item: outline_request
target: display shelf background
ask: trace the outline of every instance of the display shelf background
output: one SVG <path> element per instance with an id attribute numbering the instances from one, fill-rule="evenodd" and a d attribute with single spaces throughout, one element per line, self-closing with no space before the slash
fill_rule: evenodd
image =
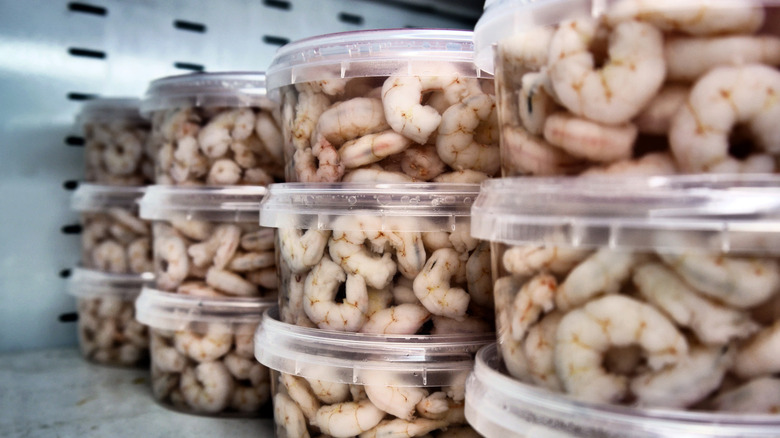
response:
<path id="1" fill-rule="evenodd" d="M 286 42 L 325 33 L 376 28 L 427 27 L 472 29 L 481 9 L 482 1 L 412 0 L 91 0 L 80 2 L 57 0 L 0 0 L 0 194 L 0 352 L 72 345 L 76 345 L 75 300 L 64 292 L 69 271 L 79 260 L 78 216 L 69 209 L 70 195 L 83 177 L 83 146 L 74 120 L 84 100 L 93 97 L 141 96 L 151 79 L 194 71 L 265 70 L 277 48 Z"/>

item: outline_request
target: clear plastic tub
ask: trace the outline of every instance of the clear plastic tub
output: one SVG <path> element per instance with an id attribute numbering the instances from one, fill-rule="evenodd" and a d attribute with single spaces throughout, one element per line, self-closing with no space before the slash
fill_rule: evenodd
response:
<path id="1" fill-rule="evenodd" d="M 492 77 L 476 67 L 473 61 L 472 33 L 468 31 L 433 29 L 390 29 L 347 32 L 318 36 L 294 42 L 279 49 L 268 70 L 268 86 L 280 93 L 283 122 L 285 173 L 287 182 L 390 181 L 452 181 L 473 183 L 499 173 L 498 133 Z"/>
<path id="2" fill-rule="evenodd" d="M 169 293 L 145 287 L 136 303 L 137 319 L 150 327 L 152 392 L 156 400 L 164 406 L 182 412 L 201 415 L 247 417 L 270 416 L 270 390 L 268 369 L 254 359 L 254 333 L 264 311 L 274 306 L 275 301 L 255 298 L 202 298 Z"/>
<path id="3" fill-rule="evenodd" d="M 495 340 L 492 334 L 429 336 L 383 335 L 328 332 L 281 323 L 275 309 L 266 313 L 255 337 L 255 357 L 271 369 L 276 437 L 329 436 L 336 438 L 358 436 L 422 436 L 428 434 L 434 436 L 475 437 L 479 436 L 467 425 L 463 412 L 465 379 L 472 368 L 475 351 Z"/>
<path id="4" fill-rule="evenodd" d="M 490 0 L 474 30 L 477 64 L 495 74 L 501 133 L 501 164 L 503 176 L 593 173 L 659 175 L 715 173 L 777 173 L 780 148 L 780 103 L 774 97 L 780 87 L 780 26 L 777 19 L 780 5 L 778 0 L 548 0 Z"/>
<path id="5" fill-rule="evenodd" d="M 547 438 L 570 438 L 593 437 L 617 438 L 621 437 L 650 438 L 704 438 L 721 437 L 768 438 L 778 436 L 778 423 L 776 415 L 717 414 L 700 412 L 686 412 L 657 409 L 641 409 L 618 406 L 588 404 L 519 382 L 510 377 L 502 365 L 497 346 L 493 344 L 480 350 L 476 358 L 474 369 L 466 383 L 465 416 L 474 429 L 486 438 L 534 437 Z"/>
<path id="6" fill-rule="evenodd" d="M 266 93 L 266 78 L 263 72 L 222 72 L 189 74 L 161 78 L 150 83 L 141 106 L 142 114 L 152 120 L 151 148 L 154 152 L 155 184 L 188 185 L 266 185 L 283 178 L 282 138 L 278 105 Z"/>
<path id="7" fill-rule="evenodd" d="M 149 341 L 147 328 L 135 319 L 134 303 L 143 286 L 151 283 L 154 279 L 150 273 L 141 275 L 113 274 L 81 268 L 73 268 L 67 287 L 68 293 L 77 298 L 79 347 L 85 359 L 98 364 L 131 367 L 139 367 L 148 365 L 149 353 Z"/>
<path id="8" fill-rule="evenodd" d="M 780 371 L 780 358 L 776 348 L 780 332 L 780 177 L 769 175 L 704 175 L 639 178 L 511 178 L 486 182 L 472 210 L 472 236 L 491 241 L 497 331 L 501 356 L 510 375 L 517 379 L 586 402 L 673 410 L 772 413 L 779 428 L 780 380 L 771 377 Z"/>
<path id="9" fill-rule="evenodd" d="M 137 201 L 144 195 L 145 187 L 127 187 L 87 184 L 81 184 L 73 194 L 71 200 L 71 208 L 80 213 L 82 249 L 81 263 L 83 267 L 114 273 L 140 274 L 153 271 L 151 244 L 151 225 L 146 221 L 139 218 Z"/>
<path id="10" fill-rule="evenodd" d="M 206 187 L 184 187 L 157 185 L 149 187 L 140 202 L 140 216 L 153 222 L 153 254 L 157 287 L 162 290 L 204 297 L 255 297 L 276 298 L 277 285 L 276 262 L 274 251 L 274 230 L 258 226 L 259 205 L 266 193 L 266 188 L 261 186 Z"/>
<path id="11" fill-rule="evenodd" d="M 151 125 L 139 115 L 140 100 L 136 98 L 97 98 L 85 102 L 77 118 L 77 123 L 82 131 L 85 139 L 85 181 L 93 183 L 127 186 L 142 186 L 153 182 L 154 170 L 148 140 Z"/>
<path id="12" fill-rule="evenodd" d="M 443 334 L 457 332 L 485 333 L 493 331 L 493 307 L 491 283 L 489 244 L 470 237 L 470 207 L 478 193 L 479 185 L 463 184 L 286 183 L 272 185 L 261 206 L 260 225 L 277 228 L 277 255 L 280 314 L 283 322 L 340 331 L 393 334 Z"/>

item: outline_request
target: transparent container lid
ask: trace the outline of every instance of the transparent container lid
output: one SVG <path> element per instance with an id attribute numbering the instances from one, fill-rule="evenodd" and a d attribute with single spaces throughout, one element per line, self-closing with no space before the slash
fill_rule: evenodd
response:
<path id="1" fill-rule="evenodd" d="M 132 210 L 136 210 L 138 201 L 144 194 L 146 187 L 113 186 L 109 185 L 87 184 L 81 183 L 71 197 L 71 208 L 76 211 L 81 212 L 98 212 L 113 208 L 119 208 Z"/>
<path id="2" fill-rule="evenodd" d="M 269 368 L 288 374 L 339 383 L 407 386 L 447 386 L 472 368 L 474 355 L 480 348 L 495 340 L 495 334 L 465 335 L 384 335 L 340 332 L 297 326 L 280 322 L 278 318 L 278 308 L 266 312 L 255 336 L 255 354 L 258 361 Z"/>
<path id="3" fill-rule="evenodd" d="M 71 295 L 81 298 L 98 298 L 108 296 L 120 297 L 129 300 L 133 300 L 140 294 L 143 287 L 152 284 L 154 280 L 154 273 L 134 274 L 116 274 L 95 270 L 77 267 L 73 269 L 71 275 L 67 281 L 67 292 Z"/>
<path id="4" fill-rule="evenodd" d="M 693 248 L 711 251 L 768 254 L 780 254 L 780 175 L 686 175 L 685 176 L 548 178 L 526 177 L 488 180 L 483 182 L 480 194 L 472 208 L 471 232 L 473 237 L 512 245 L 535 244 L 549 244 L 591 248 L 609 247 L 614 249 L 680 251 Z"/>
<path id="5" fill-rule="evenodd" d="M 503 372 L 495 343 L 480 350 L 476 358 L 474 369 L 467 381 L 465 412 L 468 421 L 476 431 L 487 438 L 530 437 L 557 438 L 592 437 L 615 438 L 649 438 L 672 437 L 676 438 L 741 437 L 762 438 L 777 437 L 780 429 L 780 417 L 773 415 L 761 415 L 731 414 L 653 409 L 640 409 L 613 405 L 584 403 L 550 391 L 525 384 L 513 379 Z"/>
<path id="6" fill-rule="evenodd" d="M 148 186 L 146 192 L 139 202 L 140 206 L 140 217 L 149 220 L 171 220 L 175 219 L 200 220 L 216 222 L 257 222 L 260 204 L 267 192 L 266 186 L 210 186 L 186 187 L 167 185 Z"/>
<path id="7" fill-rule="evenodd" d="M 292 84 L 326 79 L 343 78 L 387 76 L 394 74 L 429 76 L 440 75 L 442 64 L 450 64 L 463 76 L 480 78 L 491 77 L 478 69 L 473 61 L 472 31 L 441 29 L 384 29 L 346 32 L 323 35 L 304 39 L 285 45 L 278 50 L 267 71 L 269 90 Z"/>
<path id="8" fill-rule="evenodd" d="M 344 216 L 373 216 L 381 220 L 363 223 L 365 231 L 378 231 L 389 229 L 400 231 L 452 231 L 456 223 L 469 220 L 471 207 L 479 192 L 479 184 L 416 183 L 402 184 L 363 183 L 332 183 L 328 184 L 298 183 L 270 184 L 268 194 L 260 205 L 260 224 L 267 227 L 329 230 L 337 219 Z"/>
<path id="9" fill-rule="evenodd" d="M 155 80 L 150 83 L 140 107 L 141 114 L 148 118 L 151 112 L 168 109 L 187 107 L 258 107 L 271 109 L 275 107 L 272 96 L 267 93 L 266 84 L 266 76 L 264 72 L 220 72 L 216 73 L 193 73 L 166 77 Z"/>
<path id="10" fill-rule="evenodd" d="M 141 99 L 130 97 L 98 97 L 84 102 L 76 119 L 76 124 L 81 127 L 86 123 L 92 122 L 105 123 L 116 121 L 124 121 L 130 123 L 139 123 L 143 124 L 147 123 L 142 117 L 140 113 Z"/>
<path id="11" fill-rule="evenodd" d="M 190 324 L 195 323 L 242 324 L 252 323 L 256 324 L 260 322 L 263 312 L 276 305 L 276 299 L 250 298 L 208 298 L 165 292 L 147 287 L 144 287 L 135 304 L 136 320 L 153 328 L 168 330 L 176 330 L 191 329 Z"/>

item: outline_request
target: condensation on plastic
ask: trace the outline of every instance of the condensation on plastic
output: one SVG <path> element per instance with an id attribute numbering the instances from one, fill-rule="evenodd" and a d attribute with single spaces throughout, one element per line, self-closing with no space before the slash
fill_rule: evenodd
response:
<path id="1" fill-rule="evenodd" d="M 255 298 L 206 298 L 166 292 L 150 288 L 144 287 L 135 304 L 136 320 L 153 328 L 167 330 L 193 330 L 192 323 L 212 323 L 232 325 L 260 322 L 263 312 L 277 304 L 275 300 Z"/>
<path id="2" fill-rule="evenodd" d="M 440 29 L 389 29 L 346 32 L 330 34 L 303 39 L 283 46 L 278 51 L 267 71 L 269 89 L 276 89 L 290 84 L 336 78 L 371 77 L 397 75 L 420 76 L 438 76 L 443 63 L 450 64 L 464 77 L 487 78 L 493 77 L 476 67 L 473 61 L 472 31 Z"/>
<path id="3" fill-rule="evenodd" d="M 412 232 L 453 231 L 456 223 L 469 221 L 471 205 L 479 193 L 479 184 L 447 184 L 425 183 L 396 184 L 356 183 L 315 184 L 309 183 L 287 183 L 270 185 L 268 194 L 260 205 L 260 225 L 268 227 L 331 230 L 335 220 L 344 216 L 369 216 L 381 218 L 378 229 L 370 229 L 370 224 L 364 224 L 366 231 L 379 231 L 392 228 L 397 231 Z"/>
<path id="4" fill-rule="evenodd" d="M 150 220 L 171 220 L 175 219 L 200 220 L 214 222 L 257 222 L 260 203 L 266 195 L 267 189 L 261 186 L 225 186 L 181 187 L 165 185 L 148 186 L 146 192 L 139 202 L 141 219 Z"/>
<path id="5" fill-rule="evenodd" d="M 614 249 L 679 251 L 694 248 L 726 253 L 780 254 L 780 177 L 775 175 L 691 175 L 685 176 L 629 177 L 532 178 L 528 177 L 496 179 L 483 182 L 480 193 L 472 208 L 471 232 L 473 237 L 512 245 L 533 244 L 549 244 L 588 248 L 610 247 Z"/>
<path id="6" fill-rule="evenodd" d="M 474 368 L 466 383 L 465 415 L 468 421 L 476 431 L 487 438 L 532 437 L 547 438 L 568 438 L 591 437 L 614 438 L 630 437 L 635 438 L 686 437 L 688 438 L 731 437 L 768 438 L 777 436 L 780 422 L 774 415 L 743 415 L 716 413 L 673 411 L 658 409 L 641 409 L 603 404 L 583 403 L 559 394 L 519 382 L 503 372 L 496 344 L 492 344 L 480 350 L 476 358 Z"/>
<path id="7" fill-rule="evenodd" d="M 495 340 L 494 333 L 475 335 L 386 335 L 339 332 L 297 326 L 279 322 L 277 308 L 265 313 L 255 335 L 255 354 L 258 361 L 269 368 L 288 374 L 337 383 L 405 386 L 450 386 L 458 376 L 472 368 L 474 355 L 480 348 Z"/>
<path id="8" fill-rule="evenodd" d="M 118 208 L 130 210 L 136 210 L 138 201 L 144 194 L 146 188 L 142 186 L 118 186 L 91 184 L 80 184 L 71 197 L 71 208 L 76 211 L 84 213 L 89 212 L 101 212 L 113 208 Z"/>
<path id="9" fill-rule="evenodd" d="M 67 281 L 67 291 L 69 294 L 79 298 L 99 298 L 108 296 L 117 297 L 127 300 L 133 300 L 140 294 L 143 287 L 152 284 L 155 276 L 151 273 L 137 274 L 116 274 L 100 271 L 82 268 L 74 268 L 70 276 Z"/>
<path id="10" fill-rule="evenodd" d="M 117 121 L 124 121 L 130 124 L 143 124 L 148 123 L 141 116 L 140 111 L 141 99 L 130 97 L 105 97 L 91 99 L 85 102 L 76 118 L 76 125 L 82 127 L 86 123 L 107 123 Z"/>
<path id="11" fill-rule="evenodd" d="M 276 105 L 273 101 L 273 94 L 267 93 L 266 84 L 266 76 L 264 72 L 220 72 L 216 73 L 196 73 L 164 77 L 151 82 L 141 103 L 140 112 L 145 117 L 149 117 L 150 113 L 161 110 L 188 107 L 258 107 L 273 110 Z"/>

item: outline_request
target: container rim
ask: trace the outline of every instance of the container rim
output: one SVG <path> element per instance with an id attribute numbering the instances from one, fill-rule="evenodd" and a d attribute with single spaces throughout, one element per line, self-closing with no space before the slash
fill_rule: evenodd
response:
<path id="1" fill-rule="evenodd" d="M 150 220 L 173 220 L 177 219 L 198 220 L 221 222 L 257 222 L 260 209 L 260 203 L 269 191 L 266 187 L 245 185 L 237 186 L 199 186 L 195 187 L 166 185 L 153 185 L 147 187 L 143 197 L 138 202 L 140 209 L 140 218 Z"/>
<path id="2" fill-rule="evenodd" d="M 152 284 L 154 280 L 154 274 L 150 272 L 139 274 L 116 274 L 80 267 L 76 267 L 71 270 L 71 274 L 67 281 L 66 289 L 69 294 L 78 298 L 98 298 L 108 296 L 113 296 L 128 300 L 133 300 L 140 294 L 143 287 Z"/>
<path id="3" fill-rule="evenodd" d="M 86 100 L 82 105 L 80 111 L 76 117 L 76 124 L 83 129 L 85 124 L 91 122 L 102 122 L 106 123 L 119 120 L 123 120 L 130 123 L 141 124 L 147 123 L 140 114 L 141 98 L 129 97 L 97 97 Z"/>
<path id="4" fill-rule="evenodd" d="M 81 183 L 71 196 L 71 209 L 80 212 L 97 212 L 112 208 L 136 209 L 137 205 L 137 201 L 145 194 L 146 186 L 128 186 L 106 185 L 86 183 Z"/>

